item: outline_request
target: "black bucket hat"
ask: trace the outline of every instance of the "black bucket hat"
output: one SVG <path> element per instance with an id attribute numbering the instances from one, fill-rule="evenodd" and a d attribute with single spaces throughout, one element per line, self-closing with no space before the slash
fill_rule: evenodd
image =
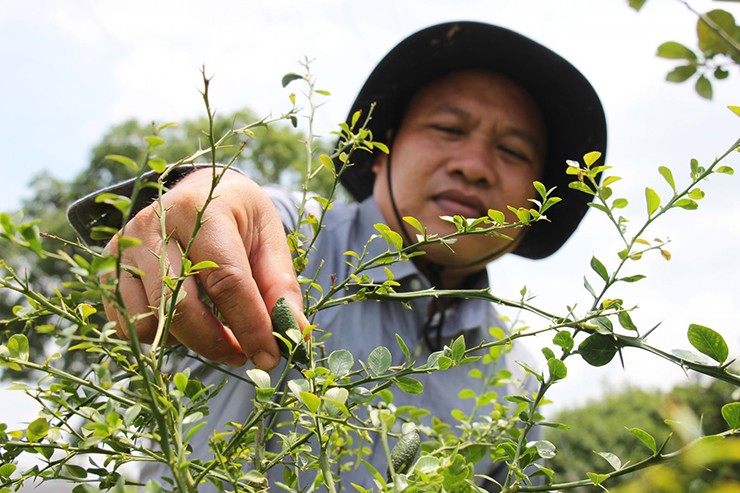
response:
<path id="1" fill-rule="evenodd" d="M 389 129 L 398 128 L 409 100 L 424 85 L 451 72 L 467 69 L 487 69 L 506 75 L 526 89 L 538 105 L 543 115 L 547 131 L 547 149 L 543 182 L 549 188 L 557 185 L 556 195 L 563 200 L 547 212 L 552 222 L 542 221 L 530 227 L 513 253 L 528 258 L 537 259 L 547 257 L 560 248 L 576 229 L 587 209 L 588 195 L 567 187 L 572 178 L 565 173 L 567 160 L 582 160 L 583 155 L 591 151 L 606 152 L 606 123 L 603 108 L 593 87 L 573 65 L 549 49 L 522 35 L 504 28 L 479 22 L 459 21 L 432 26 L 413 34 L 394 47 L 378 64 L 365 82 L 349 112 L 347 124 L 357 110 L 367 111 L 372 103 L 376 104 L 368 127 L 375 139 L 383 141 Z M 371 167 L 375 156 L 366 152 L 357 152 L 352 157 L 353 165 L 342 173 L 342 184 L 359 202 L 372 194 L 374 177 Z"/>

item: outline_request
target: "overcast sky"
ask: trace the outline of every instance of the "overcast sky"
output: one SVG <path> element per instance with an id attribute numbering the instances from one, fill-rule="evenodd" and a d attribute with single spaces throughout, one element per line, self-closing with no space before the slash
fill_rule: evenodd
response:
<path id="1" fill-rule="evenodd" d="M 4 72 L 0 79 L 0 189 L 0 211 L 16 211 L 35 175 L 46 170 L 61 179 L 70 178 L 87 166 L 90 150 L 111 126 L 128 118 L 164 123 L 203 115 L 199 94 L 201 66 L 212 76 L 212 105 L 223 114 L 246 106 L 264 115 L 288 109 L 288 92 L 279 86 L 283 73 L 300 70 L 303 56 L 310 57 L 320 87 L 333 93 L 318 115 L 318 127 L 325 136 L 341 120 L 362 82 L 379 58 L 406 35 L 437 22 L 459 19 L 482 20 L 515 29 L 554 49 L 580 68 L 598 90 L 607 112 L 610 139 L 606 162 L 625 180 L 614 189 L 634 205 L 627 210 L 636 226 L 644 215 L 644 188 L 649 185 L 665 195 L 667 188 L 656 170 L 661 164 L 671 167 L 681 186 L 687 178 L 690 158 L 707 165 L 740 137 L 740 119 L 726 108 L 740 103 L 740 75 L 735 69 L 729 80 L 716 85 L 714 102 L 702 101 L 688 84 L 669 84 L 663 80 L 675 63 L 655 57 L 658 44 L 673 39 L 694 47 L 696 18 L 679 0 L 650 0 L 640 14 L 629 8 L 626 0 L 376 0 L 369 2 L 331 0 L 179 1 L 36 0 L 32 2 L 0 0 L 0 55 Z M 643 330 L 663 322 L 650 341 L 666 350 L 688 347 L 685 335 L 689 323 L 701 323 L 722 332 L 737 355 L 740 344 L 740 301 L 738 249 L 740 225 L 738 176 L 716 176 L 703 188 L 708 194 L 697 212 L 677 212 L 649 233 L 668 241 L 673 260 L 667 263 L 654 254 L 630 266 L 630 273 L 648 274 L 647 279 L 611 296 L 623 298 L 628 306 L 642 306 L 632 317 Z M 587 307 L 589 296 L 583 288 L 584 273 L 595 283 L 587 263 L 594 254 L 613 267 L 621 246 L 616 235 L 597 214 L 591 213 L 571 241 L 557 254 L 543 262 L 506 258 L 490 267 L 495 293 L 513 299 L 525 284 L 543 306 L 564 315 L 567 306 Z M 626 371 L 615 362 L 601 370 L 573 361 L 569 377 L 555 388 L 554 399 L 561 405 L 632 383 L 663 388 L 686 379 L 680 369 L 626 350 Z M 700 11 L 720 7 L 740 16 L 737 3 L 690 1 Z M 15 415 L 3 404 L 1 421 L 29 418 Z M 726 162 L 740 172 L 737 154 Z"/>

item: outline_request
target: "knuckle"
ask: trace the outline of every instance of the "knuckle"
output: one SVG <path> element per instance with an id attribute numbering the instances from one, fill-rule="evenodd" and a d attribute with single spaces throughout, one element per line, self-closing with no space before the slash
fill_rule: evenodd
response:
<path id="1" fill-rule="evenodd" d="M 226 264 L 213 269 L 209 269 L 204 275 L 202 281 L 204 288 L 212 299 L 217 300 L 222 303 L 234 298 L 240 290 L 238 289 L 246 280 L 244 274 L 244 270 L 236 266 Z"/>

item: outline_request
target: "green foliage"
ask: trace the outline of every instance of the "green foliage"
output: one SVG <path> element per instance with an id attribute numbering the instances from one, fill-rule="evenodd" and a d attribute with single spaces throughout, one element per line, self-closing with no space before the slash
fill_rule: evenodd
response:
<path id="1" fill-rule="evenodd" d="M 566 409 L 558 413 L 553 419 L 568 426 L 569 430 L 552 429 L 547 432 L 547 438 L 558 445 L 558 454 L 547 464 L 558 474 L 562 474 L 564 479 L 575 481 L 588 472 L 596 474 L 608 472 L 617 459 L 620 464 L 638 463 L 647 455 L 676 452 L 694 438 L 684 431 L 696 426 L 704 434 L 714 434 L 726 429 L 727 422 L 723 417 L 738 407 L 737 387 L 727 383 L 715 381 L 708 383 L 695 383 L 678 386 L 667 392 L 631 388 L 605 393 L 604 397 L 577 408 Z M 740 464 L 730 455 L 723 460 L 714 460 L 691 465 L 688 461 L 696 459 L 694 454 L 687 458 L 679 459 L 664 466 L 681 484 L 679 488 L 670 491 L 714 491 L 712 487 L 737 478 Z M 634 476 L 617 477 L 607 485 L 610 491 L 661 491 L 658 484 L 649 482 L 655 480 L 656 472 L 649 469 Z M 737 438 L 727 438 L 724 442 L 737 444 Z M 596 491 L 594 488 L 583 487 L 575 491 Z M 711 470 L 701 470 L 707 464 Z M 641 489 L 631 489 L 639 484 Z"/>
<path id="2" fill-rule="evenodd" d="M 698 18 L 696 26 L 697 42 L 697 49 L 692 49 L 676 41 L 666 41 L 657 48 L 657 56 L 667 59 L 680 61 L 681 65 L 677 66 L 667 74 L 666 80 L 670 82 L 681 83 L 694 79 L 694 87 L 697 94 L 706 99 L 712 99 L 714 90 L 713 81 L 718 82 L 729 78 L 732 68 L 740 65 L 740 29 L 734 17 L 730 12 L 720 9 L 716 9 L 702 14 L 695 12 Z M 630 5 L 638 11 L 644 5 L 645 0 L 636 1 L 630 0 Z"/>

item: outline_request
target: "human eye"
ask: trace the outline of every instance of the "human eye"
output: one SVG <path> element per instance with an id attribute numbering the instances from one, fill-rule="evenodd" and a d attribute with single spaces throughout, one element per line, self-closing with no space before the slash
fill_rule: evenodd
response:
<path id="1" fill-rule="evenodd" d="M 445 122 L 434 122 L 430 124 L 430 128 L 442 134 L 450 136 L 459 136 L 465 133 L 463 128 L 459 125 L 451 123 Z"/>
<path id="2" fill-rule="evenodd" d="M 529 151 L 518 146 L 507 144 L 499 145 L 499 150 L 506 156 L 510 158 L 515 161 L 526 163 L 532 163 L 533 160 Z"/>

